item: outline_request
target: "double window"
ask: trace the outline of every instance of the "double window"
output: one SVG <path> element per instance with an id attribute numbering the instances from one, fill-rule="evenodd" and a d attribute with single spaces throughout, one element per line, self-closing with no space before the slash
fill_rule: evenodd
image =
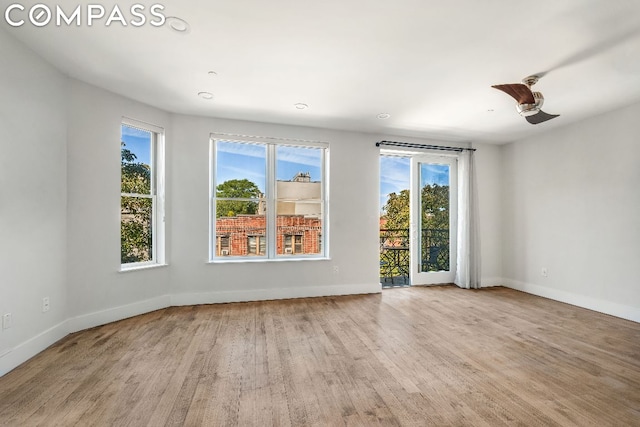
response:
<path id="1" fill-rule="evenodd" d="M 211 223 L 210 260 L 225 259 L 319 258 L 326 257 L 324 239 L 327 223 L 326 175 L 327 147 L 320 143 L 293 143 L 258 139 L 244 140 L 211 138 Z"/>
<path id="2" fill-rule="evenodd" d="M 303 246 L 302 242 L 303 238 L 303 235 L 284 235 L 284 254 L 296 254 L 303 253 Z"/>
<path id="3" fill-rule="evenodd" d="M 121 266 L 122 270 L 164 263 L 164 246 L 163 237 L 164 233 L 163 195 L 163 152 L 162 148 L 163 130 L 157 127 L 125 118 L 121 126 L 121 195 L 120 218 L 121 242 Z"/>

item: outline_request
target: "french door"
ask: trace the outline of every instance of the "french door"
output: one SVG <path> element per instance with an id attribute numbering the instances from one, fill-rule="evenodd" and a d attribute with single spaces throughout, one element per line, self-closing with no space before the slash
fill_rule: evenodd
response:
<path id="1" fill-rule="evenodd" d="M 457 158 L 433 155 L 415 155 L 411 160 L 410 223 L 410 276 L 412 285 L 425 285 L 454 282 L 456 267 L 457 219 Z"/>

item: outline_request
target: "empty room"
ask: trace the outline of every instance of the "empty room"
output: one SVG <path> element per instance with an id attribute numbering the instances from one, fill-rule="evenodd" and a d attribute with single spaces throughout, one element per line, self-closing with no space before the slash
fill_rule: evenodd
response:
<path id="1" fill-rule="evenodd" d="M 630 0 L 544 0 L 531 4 L 504 0 L 303 2 L 299 1 L 79 2 L 1 2 L 0 30 L 0 426 L 432 426 L 640 426 L 640 3 Z"/>

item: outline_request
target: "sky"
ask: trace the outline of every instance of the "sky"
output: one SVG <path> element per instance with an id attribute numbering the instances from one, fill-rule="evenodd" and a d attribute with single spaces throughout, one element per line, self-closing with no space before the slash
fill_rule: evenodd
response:
<path id="1" fill-rule="evenodd" d="M 398 193 L 402 190 L 410 188 L 410 176 L 411 160 L 409 157 L 391 156 L 380 156 L 380 193 L 379 197 L 381 210 L 386 202 L 389 194 L 393 192 Z M 421 187 L 428 184 L 449 185 L 449 166 L 438 164 L 429 164 L 423 163 L 421 166 Z"/>
<path id="2" fill-rule="evenodd" d="M 393 192 L 398 193 L 404 189 L 409 189 L 410 179 L 410 165 L 411 161 L 409 157 L 386 156 L 380 156 L 380 193 L 379 197 L 380 205 L 380 210 L 386 202 L 389 194 Z"/>
<path id="3" fill-rule="evenodd" d="M 255 183 L 264 194 L 266 186 L 266 146 L 261 144 L 240 143 L 218 142 L 217 161 L 216 167 L 218 184 L 231 179 L 247 179 Z M 277 146 L 276 151 L 276 179 L 289 181 L 299 172 L 310 173 L 312 181 L 321 181 L 321 174 L 322 154 L 321 149 L 290 146 Z M 150 164 L 151 148 L 151 136 L 150 132 L 123 125 L 121 131 L 121 138 L 126 148 L 136 155 L 136 162 Z"/>
<path id="4" fill-rule="evenodd" d="M 247 179 L 255 183 L 264 194 L 266 186 L 266 146 L 261 144 L 235 143 L 220 141 L 217 144 L 217 157 L 216 162 L 217 184 L 233 179 Z M 290 181 L 298 172 L 311 173 L 311 181 L 321 181 L 322 150 L 317 148 L 310 148 L 287 146 L 277 146 L 276 151 L 276 180 Z"/>
<path id="5" fill-rule="evenodd" d="M 218 184 L 231 179 L 247 179 L 255 183 L 264 194 L 266 186 L 266 146 L 259 144 L 218 142 L 217 161 L 216 167 Z M 290 181 L 298 172 L 310 172 L 312 181 L 321 181 L 321 149 L 311 148 L 288 146 L 278 146 L 276 153 L 276 180 Z M 385 204 L 389 194 L 393 192 L 399 193 L 402 189 L 408 189 L 410 185 L 410 169 L 411 161 L 410 157 L 390 156 L 380 156 L 380 192 L 379 199 L 381 207 Z M 122 140 L 126 143 L 126 148 L 133 152 L 137 157 L 136 161 L 149 164 L 150 158 L 150 132 L 122 125 Z M 435 183 L 441 185 L 447 185 L 449 181 L 449 175 L 448 166 L 436 164 L 421 164 L 421 186 Z"/>
<path id="6" fill-rule="evenodd" d="M 131 151 L 137 157 L 135 161 L 149 165 L 150 164 L 151 144 L 151 134 L 150 132 L 134 128 L 122 124 L 121 133 L 121 139 L 125 144 L 125 148 Z"/>

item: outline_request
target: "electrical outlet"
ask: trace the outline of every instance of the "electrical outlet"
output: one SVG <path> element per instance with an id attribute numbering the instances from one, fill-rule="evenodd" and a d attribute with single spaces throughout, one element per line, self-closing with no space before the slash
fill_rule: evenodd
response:
<path id="1" fill-rule="evenodd" d="M 542 267 L 541 272 L 542 277 L 548 277 L 548 269 L 546 267 Z"/>
<path id="2" fill-rule="evenodd" d="M 333 266 L 333 270 L 334 274 L 338 274 L 339 272 L 339 266 Z"/>
<path id="3" fill-rule="evenodd" d="M 42 302 L 42 312 L 48 312 L 50 308 L 50 302 L 49 297 L 43 297 Z"/>
<path id="4" fill-rule="evenodd" d="M 8 329 L 12 327 L 12 315 L 11 313 L 7 313 L 3 315 L 2 320 L 2 329 Z"/>

